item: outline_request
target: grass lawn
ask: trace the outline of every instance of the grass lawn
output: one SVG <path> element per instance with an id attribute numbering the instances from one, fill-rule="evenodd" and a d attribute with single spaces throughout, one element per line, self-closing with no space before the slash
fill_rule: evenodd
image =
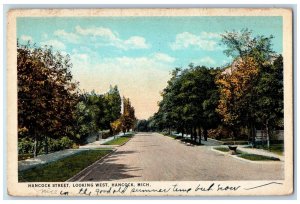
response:
<path id="1" fill-rule="evenodd" d="M 105 143 L 103 144 L 106 145 L 122 145 L 126 143 L 126 142 L 130 140 L 130 139 L 133 135 L 134 134 L 129 134 L 131 135 L 128 135 L 120 137 L 117 138 L 112 140 Z"/>
<path id="2" fill-rule="evenodd" d="M 228 152 L 229 150 L 229 148 L 227 147 L 217 147 L 213 149 L 224 152 Z"/>
<path id="3" fill-rule="evenodd" d="M 265 144 L 264 146 L 260 145 L 259 145 L 255 148 L 262 149 L 275 153 L 279 155 L 283 155 L 284 151 L 284 144 L 271 144 L 269 149 Z M 248 147 L 251 148 L 253 147 Z"/>
<path id="4" fill-rule="evenodd" d="M 239 157 L 250 160 L 255 161 L 279 161 L 280 159 L 273 157 L 266 156 L 253 154 L 244 153 L 237 156 L 239 156 Z"/>
<path id="5" fill-rule="evenodd" d="M 19 182 L 61 182 L 65 181 L 75 175 L 79 172 L 85 168 L 98 160 L 112 151 L 111 149 L 103 149 L 99 150 L 91 150 L 83 151 L 74 155 L 64 158 L 63 159 L 46 164 L 30 169 L 24 171 L 18 172 L 18 178 Z"/>
<path id="6" fill-rule="evenodd" d="M 174 139 L 177 139 L 179 137 L 175 135 L 170 134 L 172 135 L 166 134 L 168 135 L 164 135 L 170 137 Z"/>
<path id="7" fill-rule="evenodd" d="M 213 149 L 224 152 L 229 152 L 229 148 L 227 147 L 216 147 Z M 237 149 L 236 153 L 237 151 L 237 154 L 245 154 L 245 153 Z"/>

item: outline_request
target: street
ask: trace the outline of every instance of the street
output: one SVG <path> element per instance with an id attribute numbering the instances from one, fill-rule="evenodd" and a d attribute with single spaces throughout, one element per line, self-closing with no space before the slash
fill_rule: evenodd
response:
<path id="1" fill-rule="evenodd" d="M 76 181 L 177 181 L 194 181 L 217 180 L 276 180 L 283 179 L 284 171 L 284 162 L 275 162 L 260 164 L 242 161 L 220 153 L 211 150 L 210 146 L 190 146 L 166 136 L 156 133 L 138 133 L 128 142 L 125 145 L 118 147 L 117 151 L 97 163 L 88 171 Z"/>

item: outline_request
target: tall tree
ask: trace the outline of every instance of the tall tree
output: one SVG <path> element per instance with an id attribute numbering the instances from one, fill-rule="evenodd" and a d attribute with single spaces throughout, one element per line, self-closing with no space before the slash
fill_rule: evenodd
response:
<path id="1" fill-rule="evenodd" d="M 254 112 L 257 122 L 262 124 L 262 128 L 264 131 L 267 138 L 267 145 L 270 146 L 270 133 L 273 129 L 278 128 L 283 128 L 283 59 L 280 54 L 274 61 L 274 62 L 269 64 L 262 67 L 259 78 L 258 83 L 254 86 L 255 100 L 255 110 Z"/>
<path id="2" fill-rule="evenodd" d="M 77 92 L 76 91 L 77 83 L 72 82 L 72 76 L 70 70 L 72 66 L 69 56 L 64 56 L 59 53 L 60 52 L 54 53 L 51 47 L 39 48 L 29 45 L 31 44 L 21 45 L 18 42 L 17 53 L 18 87 L 18 116 L 19 138 L 25 135 L 34 139 L 35 143 L 34 154 L 36 157 L 38 150 L 38 142 L 40 142 L 44 139 L 45 148 L 44 149 L 47 154 L 48 152 L 48 137 L 57 138 L 64 136 L 72 137 L 72 132 L 69 130 L 73 129 L 74 119 L 74 115 L 73 115 L 78 98 Z"/>
<path id="3" fill-rule="evenodd" d="M 131 103 L 129 98 L 127 98 L 123 97 L 123 113 L 120 118 L 122 122 L 122 129 L 124 133 L 127 132 L 134 127 L 136 120 L 134 107 L 131 106 Z"/>
<path id="4" fill-rule="evenodd" d="M 220 98 L 217 110 L 221 116 L 223 121 L 227 126 L 231 128 L 234 139 L 238 129 L 242 124 L 244 119 L 251 120 L 252 116 L 251 108 L 248 107 L 252 105 L 251 99 L 253 96 L 253 87 L 255 83 L 253 83 L 257 77 L 258 73 L 258 65 L 254 59 L 249 57 L 245 57 L 241 59 L 235 64 L 234 71 L 227 73 L 223 73 L 219 75 L 216 82 L 219 86 L 220 92 Z"/>
<path id="5" fill-rule="evenodd" d="M 110 88 L 108 92 L 104 95 L 105 103 L 105 107 L 104 111 L 105 117 L 103 123 L 104 123 L 103 125 L 105 129 L 109 129 L 112 131 L 110 124 L 111 122 L 117 120 L 119 117 L 120 119 L 121 111 L 121 104 L 122 102 L 120 94 L 117 86 L 112 87 L 111 85 Z"/>
<path id="6" fill-rule="evenodd" d="M 252 32 L 247 29 L 244 29 L 239 32 L 234 31 L 226 33 L 222 35 L 222 43 L 226 45 L 227 49 L 223 52 L 228 56 L 235 58 L 230 70 L 228 68 L 226 73 L 221 74 L 217 81 L 220 87 L 221 100 L 218 107 L 218 111 L 223 118 L 223 121 L 234 129 L 234 127 L 238 128 L 241 125 L 249 126 L 251 138 L 255 144 L 255 113 L 257 110 L 257 106 L 255 106 L 255 93 L 254 88 L 259 79 L 260 73 L 264 68 L 271 61 L 274 56 L 274 52 L 272 49 L 272 42 L 273 36 L 266 37 L 264 36 L 258 36 L 252 37 Z"/>

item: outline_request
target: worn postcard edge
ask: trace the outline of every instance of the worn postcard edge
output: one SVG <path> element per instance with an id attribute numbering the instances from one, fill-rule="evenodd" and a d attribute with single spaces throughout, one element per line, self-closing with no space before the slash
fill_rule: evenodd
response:
<path id="1" fill-rule="evenodd" d="M 274 181 L 275 180 L 265 181 L 194 181 L 160 181 L 147 182 L 154 189 L 166 188 L 176 184 L 182 188 L 194 188 L 200 184 L 202 186 L 208 186 L 212 184 L 227 186 L 241 186 L 240 191 L 210 191 L 192 192 L 188 193 L 182 192 L 176 192 L 160 193 L 156 192 L 148 193 L 130 193 L 129 191 L 124 193 L 118 192 L 114 194 L 102 195 L 100 196 L 176 196 L 180 195 L 187 196 L 225 196 L 250 195 L 256 196 L 263 195 L 288 195 L 293 193 L 293 92 L 293 67 L 292 48 L 293 44 L 292 35 L 292 9 L 270 8 L 220 8 L 216 9 L 208 8 L 175 9 L 171 8 L 169 9 L 13 9 L 8 12 L 7 29 L 7 96 L 7 160 L 7 190 L 9 195 L 14 196 L 60 196 L 60 193 L 67 191 L 69 196 L 78 196 L 78 188 L 74 187 L 67 188 L 61 187 L 53 187 L 44 191 L 34 188 L 28 188 L 28 183 L 18 183 L 17 128 L 17 62 L 16 21 L 18 17 L 42 17 L 103 16 L 282 16 L 283 22 L 283 47 L 284 69 L 284 145 L 285 152 L 284 171 L 284 180 Z M 89 190 L 95 191 L 95 187 L 90 187 Z M 45 183 L 51 185 L 56 182 Z M 88 184 L 94 182 L 84 182 Z M 77 184 L 72 182 L 70 185 Z M 113 182 L 104 182 L 108 184 Z M 138 182 L 129 182 L 133 184 Z M 252 188 L 251 190 L 245 190 Z"/>

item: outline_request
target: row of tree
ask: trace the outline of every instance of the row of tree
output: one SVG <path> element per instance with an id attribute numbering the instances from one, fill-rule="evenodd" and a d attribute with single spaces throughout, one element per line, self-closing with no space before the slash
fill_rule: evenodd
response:
<path id="1" fill-rule="evenodd" d="M 111 134 L 116 134 L 122 130 L 125 132 L 133 128 L 136 119 L 134 113 L 134 109 L 131 105 L 129 99 L 123 97 L 123 114 L 121 114 L 122 100 L 117 86 L 111 87 L 107 93 L 103 94 L 97 94 L 93 91 L 90 93 L 80 91 L 78 87 L 79 83 L 73 81 L 71 72 L 72 64 L 68 55 L 64 56 L 58 52 L 54 53 L 51 47 L 40 48 L 29 44 L 21 45 L 18 42 L 17 49 L 18 103 L 18 124 L 19 152 L 23 152 L 32 153 L 36 156 L 41 151 L 48 153 L 49 149 L 58 149 L 51 146 L 57 141 L 62 141 L 60 147 L 64 148 L 65 144 L 76 143 L 83 143 L 87 137 L 94 134 L 98 134 L 100 130 L 109 130 Z M 119 121 L 121 128 L 116 128 L 116 121 Z M 33 148 L 27 148 L 28 144 Z"/>
<path id="2" fill-rule="evenodd" d="M 214 128 L 220 122 L 220 118 L 216 112 L 215 108 L 218 102 L 219 98 L 217 85 L 215 83 L 215 78 L 220 71 L 219 69 L 209 69 L 203 66 L 193 66 L 192 64 L 186 69 L 175 69 L 172 73 L 172 77 L 168 82 L 168 86 L 163 90 L 162 94 L 163 100 L 159 104 L 159 109 L 150 120 L 150 127 L 154 127 L 160 130 L 167 129 L 170 133 L 172 129 L 183 134 L 187 133 L 191 135 L 191 139 L 201 143 L 200 136 L 202 130 L 203 135 L 206 139 L 208 129 Z"/>
<path id="3" fill-rule="evenodd" d="M 117 85 L 113 87 L 111 86 L 109 91 L 104 94 L 97 94 L 93 91 L 90 93 L 84 93 L 79 95 L 79 99 L 76 108 L 74 118 L 76 124 L 74 128 L 75 134 L 75 138 L 79 143 L 83 143 L 88 136 L 100 134 L 99 133 L 100 130 L 110 130 L 112 133 L 112 128 L 110 124 L 111 122 L 116 120 L 121 117 L 121 106 L 122 102 Z"/>
<path id="4" fill-rule="evenodd" d="M 232 138 L 236 138 L 241 134 L 241 130 L 246 128 L 249 139 L 255 140 L 255 128 L 263 129 L 269 141 L 269 134 L 277 128 L 283 128 L 283 60 L 282 56 L 275 53 L 271 48 L 271 43 L 273 36 L 266 37 L 262 36 L 252 37 L 252 32 L 246 29 L 239 32 L 227 32 L 222 35 L 222 43 L 228 48 L 223 52 L 234 59 L 231 65 L 220 68 L 209 68 L 205 66 L 195 66 L 191 63 L 187 69 L 176 68 L 172 71 L 171 76 L 167 86 L 162 93 L 163 100 L 159 102 L 159 110 L 151 117 L 146 122 L 142 121 L 138 123 L 139 127 L 149 130 L 175 130 L 183 134 L 186 133 L 191 135 L 191 139 L 196 142 L 201 142 L 201 135 L 207 140 L 208 130 L 216 128 L 221 126 L 230 129 Z"/>

